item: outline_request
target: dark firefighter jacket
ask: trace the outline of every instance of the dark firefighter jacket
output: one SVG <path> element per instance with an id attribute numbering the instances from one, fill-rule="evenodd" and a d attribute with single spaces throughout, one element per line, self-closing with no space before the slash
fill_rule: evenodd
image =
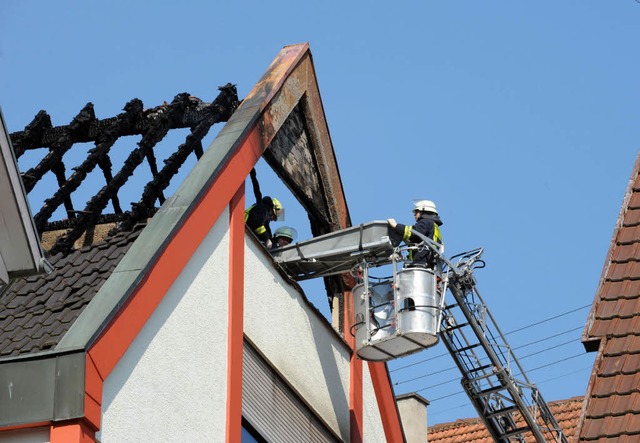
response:
<path id="1" fill-rule="evenodd" d="M 419 237 L 413 234 L 414 230 L 428 238 L 438 243 L 442 244 L 442 239 L 439 228 L 443 223 L 437 214 L 429 213 L 423 213 L 420 219 L 412 226 L 405 225 L 398 223 L 394 229 L 395 232 L 401 236 L 406 243 L 418 243 L 421 241 Z M 433 259 L 431 250 L 423 249 L 412 254 L 412 259 L 414 263 L 431 263 Z"/>
<path id="2" fill-rule="evenodd" d="M 272 238 L 272 234 L 270 228 L 270 215 L 273 209 L 268 207 L 262 201 L 249 207 L 245 212 L 245 222 L 250 229 L 254 232 L 261 242 L 265 243 Z"/>

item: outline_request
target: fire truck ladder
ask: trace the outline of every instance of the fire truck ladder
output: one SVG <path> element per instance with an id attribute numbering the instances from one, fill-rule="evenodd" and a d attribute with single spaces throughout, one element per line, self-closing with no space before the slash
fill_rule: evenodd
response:
<path id="1" fill-rule="evenodd" d="M 473 270 L 484 266 L 481 248 L 446 259 L 440 246 L 414 230 L 413 234 L 423 240 L 411 249 L 429 248 L 437 257 L 435 270 L 436 283 L 442 296 L 449 290 L 456 302 L 449 304 L 441 298 L 439 306 L 421 307 L 437 309 L 436 331 L 454 360 L 462 375 L 461 384 L 494 440 L 500 443 L 529 441 L 533 438 L 539 443 L 553 442 L 568 443 L 566 438 L 538 389 L 527 377 L 489 311 L 477 289 Z M 362 262 L 364 269 L 394 263 L 400 250 L 398 246 L 401 240 L 388 226 L 387 221 L 377 221 L 338 231 L 271 251 L 274 259 L 293 279 L 302 280 L 349 272 Z M 404 334 L 387 334 L 385 344 L 405 343 Z M 367 344 L 371 348 L 383 345 L 381 341 Z M 403 331 L 401 324 L 389 323 Z M 416 305 L 416 310 L 411 312 L 421 314 Z M 389 354 L 384 360 L 394 357 Z"/>
<path id="2" fill-rule="evenodd" d="M 440 336 L 462 374 L 461 385 L 496 442 L 525 442 L 525 438 L 533 436 L 537 442 L 568 442 L 537 387 L 530 382 L 477 290 L 473 269 L 484 267 L 484 263 L 480 258 L 483 249 L 477 249 L 451 258 L 459 260 L 456 265 L 441 257 L 445 264 L 450 292 L 455 300 L 455 304 L 445 305 L 442 318 Z"/>

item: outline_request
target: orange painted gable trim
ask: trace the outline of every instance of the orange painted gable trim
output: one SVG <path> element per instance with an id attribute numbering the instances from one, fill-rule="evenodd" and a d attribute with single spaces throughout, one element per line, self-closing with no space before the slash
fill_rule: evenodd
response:
<path id="1" fill-rule="evenodd" d="M 404 437 L 394 396 L 386 365 L 384 362 L 368 362 L 369 370 L 378 404 L 387 442 L 400 442 L 404 441 Z"/>
<path id="2" fill-rule="evenodd" d="M 102 380 L 106 379 L 182 271 L 196 250 L 234 196 L 257 161 L 262 153 L 259 129 L 254 127 L 221 171 L 217 177 L 167 245 L 159 255 L 124 306 L 88 351 L 99 373 Z"/>
<path id="3" fill-rule="evenodd" d="M 349 402 L 350 414 L 350 443 L 361 443 L 363 440 L 363 374 L 362 361 L 357 357 L 356 350 L 355 336 L 349 334 L 345 334 L 345 339 L 352 350 L 350 364 Z M 352 325 L 350 320 L 355 318 L 353 310 L 354 305 L 353 294 L 351 291 L 343 291 L 343 297 L 345 309 L 343 321 L 344 323 L 344 330 L 348 331 L 352 330 Z"/>
<path id="4" fill-rule="evenodd" d="M 95 432 L 85 423 L 83 419 L 76 419 L 78 420 L 73 420 L 52 424 L 50 430 L 50 443 L 95 443 Z"/>
<path id="5" fill-rule="evenodd" d="M 234 196 L 230 205 L 229 279 L 228 296 L 227 370 L 227 397 L 226 420 L 226 442 L 237 442 L 241 441 L 242 402 L 243 327 L 244 299 L 244 256 L 245 238 L 244 217 L 245 191 L 243 183 Z"/>
<path id="6" fill-rule="evenodd" d="M 104 379 L 101 378 L 96 366 L 89 354 L 87 354 L 85 361 L 85 385 L 84 389 L 85 393 L 84 406 L 84 417 L 96 430 L 100 428 L 102 393 Z"/>
<path id="7" fill-rule="evenodd" d="M 91 345 L 87 352 L 87 368 L 95 373 L 86 373 L 85 378 L 88 383 L 99 382 L 86 389 L 85 396 L 86 404 L 85 413 L 91 424 L 99 428 L 99 418 L 95 418 L 96 405 L 100 411 L 102 398 L 102 383 L 110 374 L 184 268 L 197 248 L 228 205 L 234 206 L 229 211 L 234 212 L 239 205 L 244 205 L 244 181 L 261 156 L 269 139 L 265 141 L 261 121 L 263 113 L 301 59 L 308 54 L 308 44 L 284 48 L 269 68 L 268 72 L 245 100 L 245 105 L 255 95 L 255 91 L 268 86 L 260 104 L 260 116 L 254 123 L 211 183 L 178 228 L 172 233 L 172 237 L 151 263 L 124 305 Z M 244 208 L 242 208 L 241 229 L 234 234 L 233 245 L 242 240 L 242 255 L 230 255 L 230 263 L 234 268 L 230 275 L 230 297 L 244 281 Z M 227 420 L 236 420 L 238 424 L 229 424 L 230 428 L 241 430 L 241 399 L 237 404 L 227 405 L 233 411 Z M 237 329 L 238 307 L 229 310 L 234 320 L 233 332 Z M 237 395 L 237 385 L 232 383 L 232 397 Z M 237 357 L 230 355 L 235 368 Z M 269 81 L 278 79 L 275 83 L 268 85 Z"/>
<path id="8" fill-rule="evenodd" d="M 262 136 L 263 126 L 258 118 L 232 155 L 181 226 L 177 228 L 172 238 L 150 267 L 123 307 L 94 343 L 89 351 L 103 380 L 107 378 L 130 344 L 144 325 L 204 238 L 238 190 L 264 151 L 266 143 Z M 261 114 L 268 106 L 288 77 L 304 56 L 308 54 L 308 44 L 285 47 L 278 55 L 261 80 L 245 99 L 244 104 L 249 103 L 253 100 L 259 101 Z M 258 98 L 259 91 L 267 91 L 263 98 Z"/>

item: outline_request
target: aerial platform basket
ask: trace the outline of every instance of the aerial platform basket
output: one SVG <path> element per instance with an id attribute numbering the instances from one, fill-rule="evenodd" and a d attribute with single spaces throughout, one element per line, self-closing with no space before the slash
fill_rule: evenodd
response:
<path id="1" fill-rule="evenodd" d="M 356 353 L 361 359 L 373 361 L 385 361 L 412 354 L 437 344 L 443 306 L 443 288 L 438 286 L 438 278 L 434 270 L 421 267 L 396 269 L 392 279 L 375 283 L 366 278 L 354 288 Z"/>
<path id="2" fill-rule="evenodd" d="M 386 221 L 374 221 L 368 223 L 338 231 L 276 249 L 272 251 L 273 258 L 293 279 L 302 280 L 336 274 L 360 272 L 359 281 L 353 289 L 355 318 L 352 331 L 356 338 L 356 354 L 364 360 L 384 361 L 411 354 L 437 344 L 443 303 L 446 286 L 435 270 L 424 267 L 401 267 L 408 248 L 399 246 L 402 240 L 389 226 Z M 369 277 L 369 268 L 392 264 L 393 275 L 389 280 L 381 281 Z"/>
<path id="3" fill-rule="evenodd" d="M 390 263 L 394 248 L 401 242 L 401 238 L 389 227 L 387 221 L 374 221 L 368 223 L 337 231 L 272 250 L 273 259 L 295 280 L 301 280 L 338 274 L 347 273 L 364 260 L 371 266 L 378 266 Z"/>

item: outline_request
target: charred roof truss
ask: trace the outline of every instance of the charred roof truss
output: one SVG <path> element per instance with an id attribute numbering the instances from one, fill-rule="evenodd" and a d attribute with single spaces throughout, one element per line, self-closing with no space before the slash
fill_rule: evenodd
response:
<path id="1" fill-rule="evenodd" d="M 139 222 L 154 214 L 156 200 L 160 205 L 165 201 L 164 191 L 192 152 L 199 159 L 203 153 L 202 140 L 214 124 L 227 121 L 238 106 L 237 90 L 231 83 L 219 88 L 220 93 L 213 102 L 207 103 L 187 93 L 177 94 L 172 102 L 145 110 L 142 101 L 136 98 L 126 104 L 121 114 L 111 118 L 96 119 L 92 102 L 88 103 L 68 125 L 53 127 L 49 115 L 41 110 L 23 131 L 11 133 L 11 138 L 16 157 L 20 158 L 26 151 L 48 149 L 47 153 L 38 164 L 21 174 L 27 193 L 31 192 L 39 181 L 48 173 L 54 174 L 58 187 L 51 197 L 47 198 L 34 216 L 36 227 L 40 233 L 53 229 L 65 228 L 70 230 L 58 238 L 49 252 L 66 254 L 73 250 L 74 242 L 97 224 L 107 221 L 119 221 L 118 226 L 111 233 L 130 230 Z M 118 192 L 137 169 L 146 160 L 153 178 L 145 185 L 139 200 L 123 211 Z M 97 165 L 103 173 L 105 183 L 99 191 L 89 199 L 80 211 L 74 207 L 71 197 Z M 190 128 L 185 141 L 164 161 L 164 165 L 159 170 L 154 149 L 171 129 Z M 118 171 L 114 171 L 109 152 L 119 138 L 132 135 L 142 136 L 136 148 L 132 150 Z M 74 172 L 67 176 L 64 158 L 74 144 L 88 142 L 95 144 L 81 164 L 72 168 Z M 67 220 L 51 223 L 50 219 L 56 210 L 63 205 L 67 215 Z M 109 203 L 113 204 L 114 214 L 102 214 Z"/>

